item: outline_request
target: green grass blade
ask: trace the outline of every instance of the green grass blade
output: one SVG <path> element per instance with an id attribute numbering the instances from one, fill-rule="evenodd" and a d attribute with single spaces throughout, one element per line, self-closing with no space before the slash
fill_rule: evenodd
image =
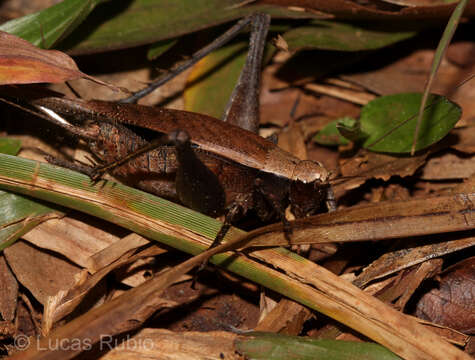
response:
<path id="1" fill-rule="evenodd" d="M 242 4 L 242 0 L 192 0 L 134 0 L 132 1 L 111 1 L 100 6 L 79 28 L 60 44 L 61 49 L 74 54 L 92 53 L 106 50 L 127 48 L 152 43 L 163 40 L 176 38 L 183 35 L 238 19 L 255 12 L 266 12 L 276 17 L 307 18 L 313 16 L 303 12 L 293 11 L 283 7 L 271 5 L 263 5 L 237 6 Z"/>
<path id="2" fill-rule="evenodd" d="M 11 245 L 24 234 L 42 222 L 50 218 L 61 216 L 61 213 L 46 205 L 23 196 L 11 193 L 0 191 L 0 251 Z M 21 147 L 21 143 L 18 139 L 0 138 L 0 153 L 12 155 L 16 155 Z"/>
<path id="3" fill-rule="evenodd" d="M 240 337 L 236 342 L 236 348 L 248 359 L 277 360 L 299 359 L 340 360 L 397 360 L 401 358 L 379 345 L 371 343 L 308 338 L 269 333 L 252 333 L 247 336 Z"/>
<path id="4" fill-rule="evenodd" d="M 414 133 L 413 141 L 411 149 L 411 155 L 414 155 L 417 145 L 420 129 L 425 108 L 432 84 L 446 51 L 455 31 L 468 1 L 466 0 L 461 0 L 456 7 L 450 18 L 438 45 L 434 57 L 429 78 L 425 87 L 417 119 L 417 124 Z"/>

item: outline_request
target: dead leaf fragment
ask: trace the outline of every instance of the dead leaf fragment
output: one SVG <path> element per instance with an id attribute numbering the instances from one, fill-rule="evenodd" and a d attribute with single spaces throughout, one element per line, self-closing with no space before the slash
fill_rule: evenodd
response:
<path id="1" fill-rule="evenodd" d="M 471 247 L 475 245 L 475 237 L 461 237 L 463 238 L 450 241 L 413 247 L 409 249 L 402 249 L 386 253 L 365 268 L 361 273 L 353 282 L 357 287 L 362 287 L 371 281 L 377 279 L 384 277 L 406 268 L 438 256 L 449 254 L 459 250 Z"/>
<path id="2" fill-rule="evenodd" d="M 158 358 L 166 360 L 185 359 L 195 360 L 200 359 L 242 359 L 235 349 L 234 342 L 238 336 L 232 333 L 219 331 L 207 332 L 174 332 L 163 329 L 143 329 L 132 337 L 127 339 L 124 343 L 111 351 L 100 359 L 105 360 L 147 359 Z"/>
<path id="3" fill-rule="evenodd" d="M 461 157 L 449 152 L 439 156 L 429 159 L 423 169 L 421 179 L 428 180 L 437 180 L 460 179 L 468 178 L 475 173 L 475 161 L 473 157 L 465 158 Z"/>
<path id="4" fill-rule="evenodd" d="M 89 258 L 94 255 L 120 240 L 117 236 L 100 229 L 98 225 L 94 226 L 73 218 L 66 217 L 61 219 L 53 219 L 43 223 L 24 235 L 23 238 L 36 246 L 59 253 L 81 267 L 87 267 L 89 264 Z"/>
<path id="5" fill-rule="evenodd" d="M 467 333 L 475 333 L 475 302 L 473 301 L 475 297 L 475 257 L 471 257 L 447 269 L 441 277 L 439 284 L 424 295 L 417 304 L 416 315 L 421 318 Z"/>
<path id="6" fill-rule="evenodd" d="M 367 180 L 373 178 L 387 181 L 390 177 L 396 175 L 404 177 L 413 175 L 418 168 L 423 164 L 428 154 L 428 152 L 412 157 L 395 156 L 386 154 L 369 152 L 362 150 L 357 156 L 353 156 L 350 160 L 342 159 L 341 172 L 343 176 L 353 178 L 347 181 L 338 184 L 334 186 L 335 195 L 339 196 L 346 190 L 356 188 Z"/>
<path id="7" fill-rule="evenodd" d="M 0 254 L 0 314 L 3 320 L 10 321 L 14 319 L 17 304 L 18 290 L 18 284 L 14 276 L 8 266 L 3 255 Z"/>
<path id="8" fill-rule="evenodd" d="M 4 250 L 5 257 L 18 280 L 31 292 L 40 303 L 45 304 L 48 296 L 55 295 L 60 289 L 67 289 L 74 284 L 74 276 L 80 269 L 64 260 L 41 250 L 22 241 L 19 241 Z"/>

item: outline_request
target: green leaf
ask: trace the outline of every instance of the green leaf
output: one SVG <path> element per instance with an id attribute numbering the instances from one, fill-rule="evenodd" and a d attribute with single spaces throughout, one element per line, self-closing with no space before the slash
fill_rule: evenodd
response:
<path id="1" fill-rule="evenodd" d="M 225 108 L 228 102 L 239 77 L 241 71 L 245 63 L 248 49 L 248 36 L 245 40 L 234 42 L 215 51 L 198 62 L 194 67 L 188 78 L 188 84 L 184 92 L 185 110 L 206 114 L 219 119 L 223 116 Z M 269 59 L 273 52 L 273 47 L 268 46 L 265 50 L 264 57 L 264 63 Z"/>
<path id="2" fill-rule="evenodd" d="M 388 24 L 377 25 L 359 24 L 351 24 L 322 20 L 312 20 L 309 24 L 290 30 L 283 35 L 291 51 L 306 49 L 318 49 L 344 51 L 352 51 L 371 50 L 381 48 L 412 37 L 416 35 L 417 31 L 394 31 L 388 30 Z"/>
<path id="3" fill-rule="evenodd" d="M 37 201 L 32 200 L 25 196 L 8 193 L 0 190 L 0 251 L 12 244 L 24 234 L 48 218 L 60 216 L 61 213 Z"/>
<path id="4" fill-rule="evenodd" d="M 252 333 L 249 335 L 240 337 L 236 340 L 235 345 L 238 351 L 243 354 L 245 358 L 256 359 L 277 360 L 298 359 L 338 360 L 396 360 L 400 358 L 382 346 L 371 343 L 306 338 L 294 336 L 290 336 L 268 333 Z"/>
<path id="5" fill-rule="evenodd" d="M 31 200 L 26 197 L 5 192 L 0 190 L 0 251 L 12 244 L 20 237 L 27 232 L 43 221 L 48 215 L 52 215 L 53 211 L 52 209 L 35 201 Z M 21 143 L 18 139 L 0 138 L 0 153 L 12 155 L 17 154 L 21 147 Z"/>
<path id="6" fill-rule="evenodd" d="M 419 93 L 403 93 L 378 98 L 368 103 L 362 110 L 360 120 L 362 132 L 368 135 L 362 146 L 372 151 L 392 153 L 409 153 L 411 149 L 416 123 L 416 117 L 423 95 Z M 431 94 L 429 98 L 423 116 L 420 128 L 421 130 L 417 139 L 417 150 L 423 149 L 442 139 L 454 126 L 461 116 L 461 107 L 442 96 Z"/>
<path id="7" fill-rule="evenodd" d="M 159 41 L 153 44 L 151 44 L 147 52 L 147 59 L 151 61 L 159 57 L 173 46 L 176 44 L 177 40 L 176 39 L 172 39 L 170 40 L 165 40 Z"/>
<path id="8" fill-rule="evenodd" d="M 184 93 L 185 110 L 206 114 L 219 119 L 223 116 L 224 110 L 228 102 L 233 89 L 236 84 L 246 59 L 248 45 L 246 41 L 240 41 L 223 47 L 208 55 L 195 65 L 188 79 L 188 85 Z"/>
<path id="9" fill-rule="evenodd" d="M 65 49 L 74 54 L 89 53 L 113 49 L 120 49 L 147 44 L 162 40 L 175 38 L 193 32 L 204 29 L 237 19 L 255 12 L 266 12 L 276 17 L 308 18 L 313 16 L 308 13 L 289 10 L 284 7 L 268 5 L 234 6 L 243 4 L 241 0 L 192 0 L 134 0 L 130 1 L 114 1 L 100 5 L 84 23 L 61 44 L 61 49 Z"/>
<path id="10" fill-rule="evenodd" d="M 6 138 L 0 138 L 0 153 L 3 153 L 11 155 L 16 155 L 19 151 L 21 147 L 21 141 L 16 139 Z"/>
<path id="11" fill-rule="evenodd" d="M 343 136 L 337 129 L 337 124 L 339 120 L 335 120 L 328 124 L 314 136 L 313 141 L 314 141 L 321 145 L 330 146 L 347 145 L 350 141 Z"/>
<path id="12" fill-rule="evenodd" d="M 46 48 L 50 48 L 73 31 L 78 25 L 84 21 L 96 5 L 107 0 L 65 0 L 57 4 L 39 12 L 6 22 L 0 26 L 1 30 L 20 37 L 30 42 L 39 47 Z"/>

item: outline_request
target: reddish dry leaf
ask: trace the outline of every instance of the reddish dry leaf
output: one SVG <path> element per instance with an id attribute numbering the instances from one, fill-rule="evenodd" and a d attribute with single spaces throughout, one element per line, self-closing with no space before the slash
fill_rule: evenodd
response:
<path id="1" fill-rule="evenodd" d="M 475 333 L 475 257 L 471 257 L 449 268 L 441 275 L 441 279 L 437 286 L 425 294 L 417 304 L 416 315 L 421 318 L 468 333 Z"/>
<path id="2" fill-rule="evenodd" d="M 73 59 L 64 53 L 54 50 L 45 50 L 38 48 L 27 41 L 13 35 L 0 31 L 0 85 L 17 84 L 44 83 L 58 83 L 79 78 L 86 78 L 116 90 L 120 89 L 83 73 L 79 70 Z"/>

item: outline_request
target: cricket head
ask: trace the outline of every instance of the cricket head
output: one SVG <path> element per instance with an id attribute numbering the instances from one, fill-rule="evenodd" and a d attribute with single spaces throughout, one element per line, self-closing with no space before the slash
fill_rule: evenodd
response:
<path id="1" fill-rule="evenodd" d="M 329 184 L 328 180 L 330 175 L 328 171 L 318 162 L 306 160 L 298 163 L 295 168 L 292 176 L 289 197 L 292 213 L 298 218 L 300 218 L 317 213 L 325 206 Z"/>
<path id="2" fill-rule="evenodd" d="M 329 177 L 329 172 L 324 168 L 322 164 L 316 161 L 306 160 L 302 160 L 296 164 L 295 168 L 294 168 L 291 180 L 294 181 L 299 181 L 305 184 L 309 184 L 312 183 L 316 184 L 320 183 L 322 184 L 327 182 Z"/>

